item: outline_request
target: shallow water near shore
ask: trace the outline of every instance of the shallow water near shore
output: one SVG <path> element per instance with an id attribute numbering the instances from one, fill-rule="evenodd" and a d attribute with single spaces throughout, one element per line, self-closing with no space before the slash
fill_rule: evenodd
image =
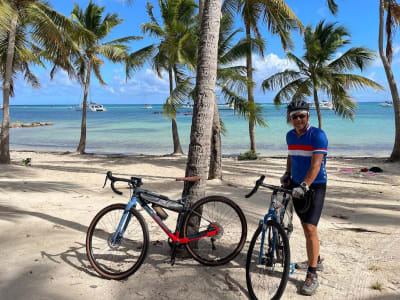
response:
<path id="1" fill-rule="evenodd" d="M 86 151 L 96 153 L 147 154 L 166 154 L 171 153 L 173 148 L 172 144 L 171 121 L 163 117 L 162 110 L 162 105 L 152 105 L 152 108 L 144 108 L 144 105 L 105 105 L 107 112 L 87 112 L 87 136 Z M 392 150 L 394 139 L 394 119 L 392 107 L 381 107 L 376 103 L 360 103 L 357 109 L 354 121 L 342 119 L 332 111 L 322 111 L 323 127 L 328 136 L 329 142 L 329 155 L 336 156 L 389 156 Z M 11 129 L 10 142 L 12 150 L 59 151 L 75 151 L 80 137 L 81 113 L 69 105 L 63 106 L 11 106 L 10 111 L 11 122 L 20 121 L 25 123 L 32 122 L 54 122 L 53 126 Z M 285 136 L 290 127 L 285 120 L 285 106 L 278 109 L 272 104 L 262 104 L 263 112 L 269 127 L 265 128 L 257 127 L 256 132 L 257 151 L 262 155 L 282 156 L 286 155 L 286 145 Z M 236 155 L 249 149 L 248 122 L 236 115 L 233 110 L 220 110 L 220 116 L 224 123 L 228 133 L 222 137 L 222 147 L 224 155 Z M 192 117 L 189 109 L 180 109 L 177 118 L 179 134 L 183 150 L 187 153 L 189 142 Z M 318 126 L 315 109 L 311 113 L 311 125 Z"/>

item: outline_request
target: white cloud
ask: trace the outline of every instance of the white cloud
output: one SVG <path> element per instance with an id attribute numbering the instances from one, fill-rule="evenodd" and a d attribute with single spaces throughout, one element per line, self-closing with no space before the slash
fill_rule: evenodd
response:
<path id="1" fill-rule="evenodd" d="M 263 80 L 267 78 L 276 73 L 284 71 L 286 69 L 297 69 L 296 65 L 287 58 L 280 58 L 277 54 L 271 53 L 263 58 L 258 55 L 253 56 L 253 66 L 255 69 L 254 76 L 254 80 L 258 83 Z"/>

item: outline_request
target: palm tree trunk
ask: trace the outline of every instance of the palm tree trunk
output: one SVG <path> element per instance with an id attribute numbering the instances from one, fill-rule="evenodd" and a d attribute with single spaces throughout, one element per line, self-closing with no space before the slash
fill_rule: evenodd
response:
<path id="1" fill-rule="evenodd" d="M 210 165 L 208 179 L 222 179 L 222 152 L 221 143 L 220 126 L 221 128 L 220 121 L 219 112 L 218 110 L 217 99 L 215 99 L 214 104 L 214 113 L 212 130 L 211 145 Z"/>
<path id="2" fill-rule="evenodd" d="M 185 182 L 183 193 L 189 196 L 190 201 L 193 202 L 205 196 L 206 180 L 209 168 L 210 150 L 211 135 L 213 118 L 215 101 L 216 97 L 215 93 L 217 70 L 218 44 L 222 0 L 208 0 L 204 2 L 203 16 L 200 29 L 200 36 L 198 49 L 198 63 L 196 83 L 196 93 L 194 105 L 190 141 L 187 165 L 186 166 L 186 176 L 193 176 L 200 175 L 203 179 L 196 182 Z"/>
<path id="3" fill-rule="evenodd" d="M 255 122 L 254 113 L 255 115 L 254 108 L 255 108 L 254 101 L 254 87 L 252 83 L 253 82 L 252 77 L 253 79 L 252 60 L 252 54 L 250 50 L 247 54 L 246 62 L 247 72 L 247 78 L 248 82 L 247 86 L 248 94 L 248 100 L 250 112 L 249 123 L 250 148 L 250 150 L 256 153 L 255 130 Z M 249 42 L 251 38 L 251 32 L 250 23 L 247 21 L 245 25 L 246 29 L 246 37 Z"/>
<path id="4" fill-rule="evenodd" d="M 183 154 L 183 153 L 180 142 L 177 124 L 176 119 L 176 115 L 175 115 L 171 118 L 172 124 L 172 129 L 173 145 L 174 149 L 172 155 L 178 155 Z M 169 67 L 169 71 L 170 91 L 170 95 L 172 94 L 173 88 L 173 80 L 172 67 Z"/>
<path id="5" fill-rule="evenodd" d="M 11 81 L 13 61 L 14 57 L 15 47 L 15 43 L 16 31 L 18 19 L 18 15 L 19 14 L 15 13 L 11 20 L 8 45 L 7 51 L 6 64 L 5 76 L 3 84 L 3 116 L 1 133 L 0 138 L 0 164 L 6 164 L 10 163 L 9 140 L 9 123 L 10 119 L 9 108 L 9 102 Z"/>
<path id="6" fill-rule="evenodd" d="M 322 129 L 322 117 L 319 102 L 317 91 L 317 90 L 315 87 L 313 91 L 314 101 L 315 105 L 318 119 L 319 128 Z"/>
<path id="7" fill-rule="evenodd" d="M 80 153 L 80 154 L 84 154 L 85 152 L 86 140 L 86 126 L 87 106 L 87 100 L 88 92 L 90 84 L 90 77 L 92 65 L 93 63 L 92 58 L 90 58 L 88 64 L 87 72 L 86 77 L 84 91 L 84 96 L 82 106 L 83 104 L 82 111 L 81 134 L 80 141 L 76 151 Z"/>
<path id="8" fill-rule="evenodd" d="M 385 71 L 392 97 L 394 111 L 395 123 L 395 137 L 394 146 L 390 158 L 391 161 L 400 161 L 400 100 L 398 91 L 396 83 L 390 64 L 385 55 L 383 49 L 383 37 L 384 15 L 384 0 L 380 0 L 379 19 L 379 52 Z"/>

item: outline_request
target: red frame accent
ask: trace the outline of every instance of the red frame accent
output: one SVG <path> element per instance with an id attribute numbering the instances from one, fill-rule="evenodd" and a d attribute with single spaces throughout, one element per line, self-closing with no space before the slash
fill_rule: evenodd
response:
<path id="1" fill-rule="evenodd" d="M 186 237 L 184 238 L 179 238 L 180 231 L 175 234 L 172 233 L 167 226 L 163 223 L 159 217 L 159 216 L 156 215 L 152 217 L 155 221 L 168 236 L 174 242 L 178 241 L 180 245 L 181 244 L 185 244 L 202 238 L 211 236 L 216 235 L 219 231 L 219 229 L 214 222 L 212 224 L 216 229 L 212 231 L 206 232 L 206 234 L 195 238 L 190 239 Z"/>

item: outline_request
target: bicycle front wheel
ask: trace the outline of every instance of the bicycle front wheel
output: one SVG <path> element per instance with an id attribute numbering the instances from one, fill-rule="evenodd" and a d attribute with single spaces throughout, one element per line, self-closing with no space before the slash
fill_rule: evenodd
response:
<path id="1" fill-rule="evenodd" d="M 286 234 L 280 225 L 273 220 L 269 220 L 266 225 L 262 224 L 258 227 L 251 241 L 247 255 L 246 266 L 246 282 L 251 299 L 280 299 L 286 287 L 288 279 L 290 263 L 290 253 L 289 242 Z M 263 244 L 261 243 L 262 239 L 263 226 L 266 226 Z M 262 255 L 260 255 L 262 248 Z"/>
<path id="2" fill-rule="evenodd" d="M 141 214 L 132 208 L 129 212 L 126 220 L 130 222 L 123 233 L 118 234 L 117 239 L 113 241 L 115 234 L 125 210 L 125 204 L 115 204 L 105 208 L 98 213 L 90 224 L 87 234 L 86 241 L 86 249 L 89 261 L 93 268 L 102 276 L 108 279 L 115 279 L 119 280 L 127 277 L 135 272 L 144 261 L 148 249 L 149 239 L 149 233 L 145 222 Z"/>
<path id="3" fill-rule="evenodd" d="M 247 236 L 247 225 L 245 217 L 240 207 L 231 200 L 221 196 L 209 196 L 198 201 L 193 205 L 184 222 L 183 232 L 184 237 L 196 239 L 184 245 L 193 258 L 202 264 L 211 266 L 224 264 L 235 258 L 239 254 L 243 247 Z M 212 236 L 200 238 L 205 232 L 213 230 L 215 225 L 218 229 L 218 233 Z"/>

